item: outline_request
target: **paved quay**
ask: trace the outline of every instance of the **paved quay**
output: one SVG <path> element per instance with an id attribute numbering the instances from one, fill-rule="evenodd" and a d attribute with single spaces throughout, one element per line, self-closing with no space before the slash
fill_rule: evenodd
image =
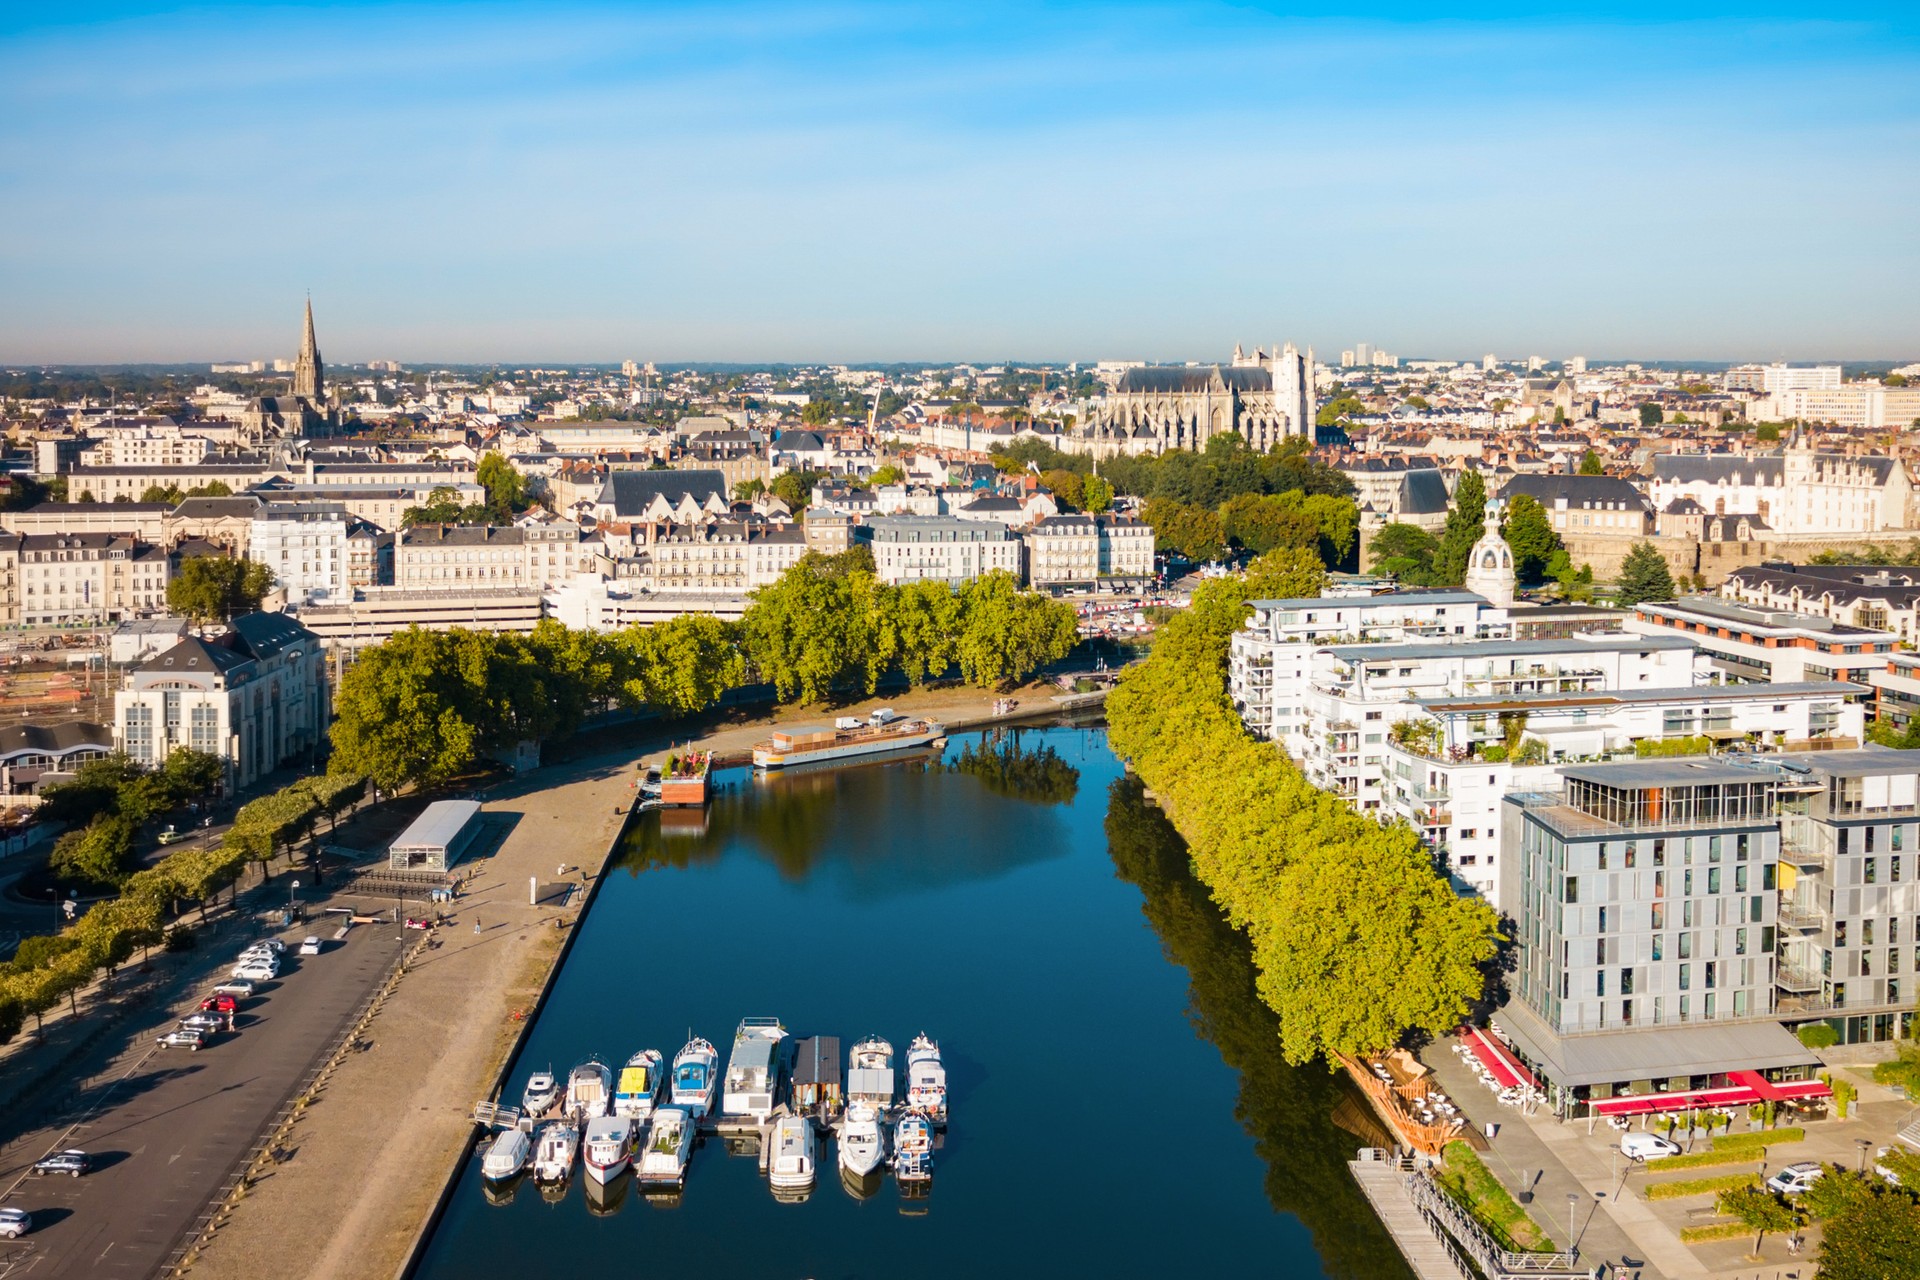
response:
<path id="1" fill-rule="evenodd" d="M 564 860 L 572 884 L 589 885 L 626 820 L 635 762 L 683 743 L 720 751 L 736 751 L 763 737 L 770 726 L 865 712 L 882 705 L 944 717 L 954 726 L 991 721 L 991 697 L 976 690 L 942 690 L 867 700 L 846 709 L 797 708 L 714 726 L 644 725 L 596 736 L 607 748 L 587 757 L 551 765 L 477 793 L 492 819 L 508 828 L 494 850 L 470 865 L 471 879 L 453 909 L 453 924 L 437 933 L 441 945 L 412 966 L 366 1034 L 368 1049 L 348 1056 L 287 1141 L 296 1154 L 250 1192 L 199 1254 L 187 1274 L 219 1280 L 391 1277 L 405 1264 L 471 1141 L 470 1105 L 487 1095 L 525 1024 L 512 1015 L 531 1013 L 586 894 L 560 892 L 554 870 Z M 1052 710 L 1044 690 L 1021 690 L 1022 711 Z M 529 877 L 539 880 L 543 898 L 529 905 Z"/>

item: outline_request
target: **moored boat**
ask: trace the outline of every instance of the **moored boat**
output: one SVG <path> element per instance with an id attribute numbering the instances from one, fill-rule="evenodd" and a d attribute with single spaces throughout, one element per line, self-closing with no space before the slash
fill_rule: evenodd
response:
<path id="1" fill-rule="evenodd" d="M 560 1183 L 570 1176 L 580 1141 L 580 1133 L 577 1127 L 566 1121 L 552 1121 L 541 1127 L 533 1158 L 532 1167 L 535 1180 L 542 1183 Z"/>
<path id="2" fill-rule="evenodd" d="M 483 1176 L 489 1182 L 501 1182 L 513 1178 L 522 1172 L 527 1164 L 531 1147 L 531 1140 L 526 1132 L 518 1128 L 502 1130 L 489 1146 L 483 1159 Z"/>
<path id="3" fill-rule="evenodd" d="M 789 1115 L 780 1118 L 774 1126 L 770 1141 L 771 1145 L 767 1163 L 769 1180 L 774 1188 L 790 1191 L 812 1188 L 816 1175 L 816 1136 L 812 1122 L 805 1117 Z"/>
<path id="4" fill-rule="evenodd" d="M 658 794 L 661 803 L 666 806 L 704 806 L 709 798 L 709 783 L 712 756 L 710 752 L 690 751 L 682 755 L 677 753 L 670 755 L 661 767 Z"/>
<path id="5" fill-rule="evenodd" d="M 782 1074 L 784 1041 L 787 1033 L 776 1017 L 749 1017 L 743 1019 L 737 1029 L 723 1083 L 722 1114 L 764 1122 L 776 1105 Z"/>
<path id="6" fill-rule="evenodd" d="M 883 1112 L 892 1105 L 895 1084 L 894 1051 L 891 1044 L 878 1036 L 871 1036 L 854 1045 L 849 1053 L 845 1092 L 848 1105 L 864 1102 L 873 1107 L 876 1112 Z"/>
<path id="7" fill-rule="evenodd" d="M 675 1056 L 670 1098 L 673 1105 L 687 1110 L 696 1121 L 703 1118 L 713 1110 L 720 1082 L 719 1056 L 711 1043 L 702 1038 L 695 1037 Z"/>
<path id="8" fill-rule="evenodd" d="M 537 1118 L 546 1114 L 560 1098 L 561 1084 L 549 1066 L 546 1070 L 533 1072 L 529 1077 L 522 1098 L 523 1115 L 533 1118 Z"/>
<path id="9" fill-rule="evenodd" d="M 612 1101 L 612 1114 L 642 1120 L 650 1115 L 658 1101 L 663 1083 L 663 1056 L 658 1050 L 646 1049 L 636 1053 L 627 1060 L 619 1075 Z"/>
<path id="10" fill-rule="evenodd" d="M 911 1041 L 906 1060 L 906 1106 L 922 1113 L 937 1127 L 944 1126 L 947 1120 L 947 1090 L 946 1075 L 938 1044 L 922 1032 Z"/>
<path id="11" fill-rule="evenodd" d="M 878 1111 L 871 1103 L 857 1102 L 848 1107 L 839 1130 L 837 1159 L 842 1169 L 858 1178 L 865 1178 L 880 1167 L 885 1157 L 885 1138 Z"/>
<path id="12" fill-rule="evenodd" d="M 604 1182 L 617 1176 L 628 1167 L 633 1152 L 635 1123 L 631 1118 L 611 1115 L 594 1118 L 586 1126 L 583 1142 L 583 1159 L 588 1175 L 595 1180 Z"/>
<path id="13" fill-rule="evenodd" d="M 686 1108 L 668 1105 L 655 1111 L 646 1141 L 642 1144 L 635 1168 L 636 1177 L 643 1185 L 677 1187 L 683 1183 L 695 1138 L 695 1121 Z"/>
<path id="14" fill-rule="evenodd" d="M 945 726 L 926 717 L 900 716 L 887 707 L 873 712 L 864 722 L 854 717 L 843 717 L 832 725 L 791 726 L 774 731 L 770 738 L 753 746 L 753 761 L 755 769 L 768 770 L 799 765 L 848 759 L 883 752 L 928 745 L 945 734 Z"/>
<path id="15" fill-rule="evenodd" d="M 613 1080 L 610 1068 L 596 1057 L 590 1057 L 573 1068 L 568 1077 L 565 1110 L 580 1121 L 605 1116 L 608 1111 Z"/>
<path id="16" fill-rule="evenodd" d="M 929 1182 L 932 1175 L 932 1125 L 925 1116 L 913 1111 L 907 1111 L 900 1118 L 895 1128 L 893 1165 L 896 1179 L 903 1183 Z"/>

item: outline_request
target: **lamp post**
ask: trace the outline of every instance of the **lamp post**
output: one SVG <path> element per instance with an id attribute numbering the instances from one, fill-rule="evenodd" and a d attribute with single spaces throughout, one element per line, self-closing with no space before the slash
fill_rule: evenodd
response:
<path id="1" fill-rule="evenodd" d="M 1574 1248 L 1574 1237 L 1576 1218 L 1576 1213 L 1579 1197 L 1578 1192 L 1568 1192 L 1566 1197 L 1569 1210 L 1568 1252 L 1572 1252 Z"/>
<path id="2" fill-rule="evenodd" d="M 289 900 L 289 918 L 291 919 L 292 914 L 296 904 L 297 896 L 297 892 L 300 887 L 300 882 L 297 878 L 290 881 Z"/>
<path id="3" fill-rule="evenodd" d="M 1864 1166 L 1867 1153 L 1872 1144 L 1870 1139 L 1856 1137 L 1855 1142 L 1859 1152 L 1859 1161 L 1857 1171 L 1864 1173 Z"/>

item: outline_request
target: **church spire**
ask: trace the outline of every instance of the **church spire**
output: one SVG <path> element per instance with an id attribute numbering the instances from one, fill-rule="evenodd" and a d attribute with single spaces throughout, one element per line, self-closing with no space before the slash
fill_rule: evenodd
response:
<path id="1" fill-rule="evenodd" d="M 317 344 L 310 295 L 306 302 L 303 335 L 300 351 L 296 360 L 292 392 L 295 397 L 309 400 L 317 407 L 324 402 L 325 396 L 323 367 Z"/>

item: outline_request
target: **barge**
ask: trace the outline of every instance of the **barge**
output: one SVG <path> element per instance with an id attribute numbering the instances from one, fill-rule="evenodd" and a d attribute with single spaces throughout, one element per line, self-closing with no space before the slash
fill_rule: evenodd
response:
<path id="1" fill-rule="evenodd" d="M 945 726 L 926 717 L 901 716 L 884 707 L 863 720 L 856 717 L 841 717 L 831 725 L 796 726 L 775 731 L 769 739 L 753 746 L 753 764 L 756 769 L 770 770 L 800 765 L 848 760 L 883 752 L 927 746 L 944 737 Z"/>

